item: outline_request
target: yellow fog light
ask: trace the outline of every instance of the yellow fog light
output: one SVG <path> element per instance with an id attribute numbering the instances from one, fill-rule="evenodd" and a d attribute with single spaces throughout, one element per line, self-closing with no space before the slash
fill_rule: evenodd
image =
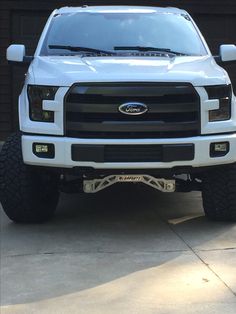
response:
<path id="1" fill-rule="evenodd" d="M 55 149 L 54 144 L 48 143 L 33 143 L 33 147 L 32 148 L 34 155 L 35 155 L 40 158 L 49 158 L 51 159 L 55 157 Z"/>
<path id="2" fill-rule="evenodd" d="M 218 143 L 211 143 L 210 150 L 210 156 L 213 157 L 222 157 L 228 154 L 229 150 L 230 150 L 230 146 L 229 142 L 220 142 Z"/>
<path id="3" fill-rule="evenodd" d="M 36 145 L 35 146 L 35 151 L 38 153 L 47 153 L 48 151 L 48 146 L 46 145 L 42 145 L 38 144 Z"/>

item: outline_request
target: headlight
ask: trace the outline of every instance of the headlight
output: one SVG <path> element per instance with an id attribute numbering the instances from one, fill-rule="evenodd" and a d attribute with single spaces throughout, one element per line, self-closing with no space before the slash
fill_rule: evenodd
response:
<path id="1" fill-rule="evenodd" d="M 219 109 L 215 110 L 210 110 L 209 113 L 209 120 L 210 122 L 221 121 L 229 120 L 231 117 L 231 113 L 232 93 L 232 86 L 230 85 L 221 85 L 219 86 L 211 86 L 205 87 L 206 90 L 208 94 L 209 99 L 219 99 L 220 104 Z"/>
<path id="2" fill-rule="evenodd" d="M 29 113 L 30 119 L 34 121 L 47 122 L 54 122 L 54 111 L 43 110 L 42 106 L 43 100 L 54 100 L 55 96 L 56 93 L 59 87 L 50 86 L 46 86 L 28 85 L 28 91 L 27 89 L 28 94 L 29 104 Z"/>

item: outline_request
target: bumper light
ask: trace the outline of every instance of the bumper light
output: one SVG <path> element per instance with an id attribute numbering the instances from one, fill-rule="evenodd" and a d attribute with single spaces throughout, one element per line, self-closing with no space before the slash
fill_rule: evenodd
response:
<path id="1" fill-rule="evenodd" d="M 228 154 L 229 150 L 230 150 L 230 146 L 229 142 L 221 142 L 217 143 L 212 143 L 210 147 L 210 157 L 222 157 Z"/>
<path id="2" fill-rule="evenodd" d="M 32 121 L 45 122 L 54 122 L 54 113 L 53 111 L 49 111 L 43 110 L 42 106 L 43 100 L 54 100 L 55 95 L 58 89 L 58 87 L 50 86 L 46 86 L 28 85 L 28 91 L 27 89 L 28 94 L 29 104 L 29 114 L 30 118 Z"/>
<path id="3" fill-rule="evenodd" d="M 35 155 L 40 158 L 46 158 L 53 159 L 55 156 L 55 149 L 54 144 L 42 143 L 33 143 L 33 151 L 34 155 Z"/>

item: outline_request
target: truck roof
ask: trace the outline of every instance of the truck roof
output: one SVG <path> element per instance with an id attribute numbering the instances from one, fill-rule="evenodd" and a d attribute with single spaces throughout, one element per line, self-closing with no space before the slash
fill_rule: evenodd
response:
<path id="1" fill-rule="evenodd" d="M 57 10 L 56 11 L 57 14 L 70 13 L 82 12 L 95 13 L 147 13 L 155 13 L 153 12 L 160 13 L 180 14 L 184 14 L 188 13 L 184 10 L 172 7 L 162 7 L 140 6 L 131 6 L 125 5 L 127 6 L 92 6 L 70 7 L 63 7 Z"/>

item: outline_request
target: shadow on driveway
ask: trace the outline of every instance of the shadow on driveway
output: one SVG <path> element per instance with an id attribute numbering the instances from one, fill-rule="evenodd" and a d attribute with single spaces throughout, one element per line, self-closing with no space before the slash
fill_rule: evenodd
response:
<path id="1" fill-rule="evenodd" d="M 11 223 L 2 212 L 1 221 L 2 240 L 1 247 L 2 264 L 1 269 L 1 301 L 3 305 L 26 304 L 21 306 L 3 308 L 8 313 L 19 313 L 28 313 L 27 302 L 30 310 L 40 302 L 46 302 L 48 308 L 55 311 L 66 302 L 85 309 L 74 313 L 95 313 L 98 306 L 98 313 L 112 313 L 113 308 L 126 314 L 130 307 L 138 309 L 132 313 L 152 313 L 152 307 L 157 308 L 165 305 L 194 303 L 222 305 L 224 303 L 236 305 L 236 299 L 233 293 L 236 277 L 231 288 L 213 272 L 201 258 L 201 252 L 220 250 L 232 250 L 236 247 L 235 224 L 225 223 L 215 223 L 207 221 L 202 210 L 200 193 L 176 194 L 163 194 L 139 185 L 118 185 L 94 195 L 62 195 L 55 219 L 43 225 L 20 225 Z M 110 312 L 105 311 L 109 305 Z"/>

